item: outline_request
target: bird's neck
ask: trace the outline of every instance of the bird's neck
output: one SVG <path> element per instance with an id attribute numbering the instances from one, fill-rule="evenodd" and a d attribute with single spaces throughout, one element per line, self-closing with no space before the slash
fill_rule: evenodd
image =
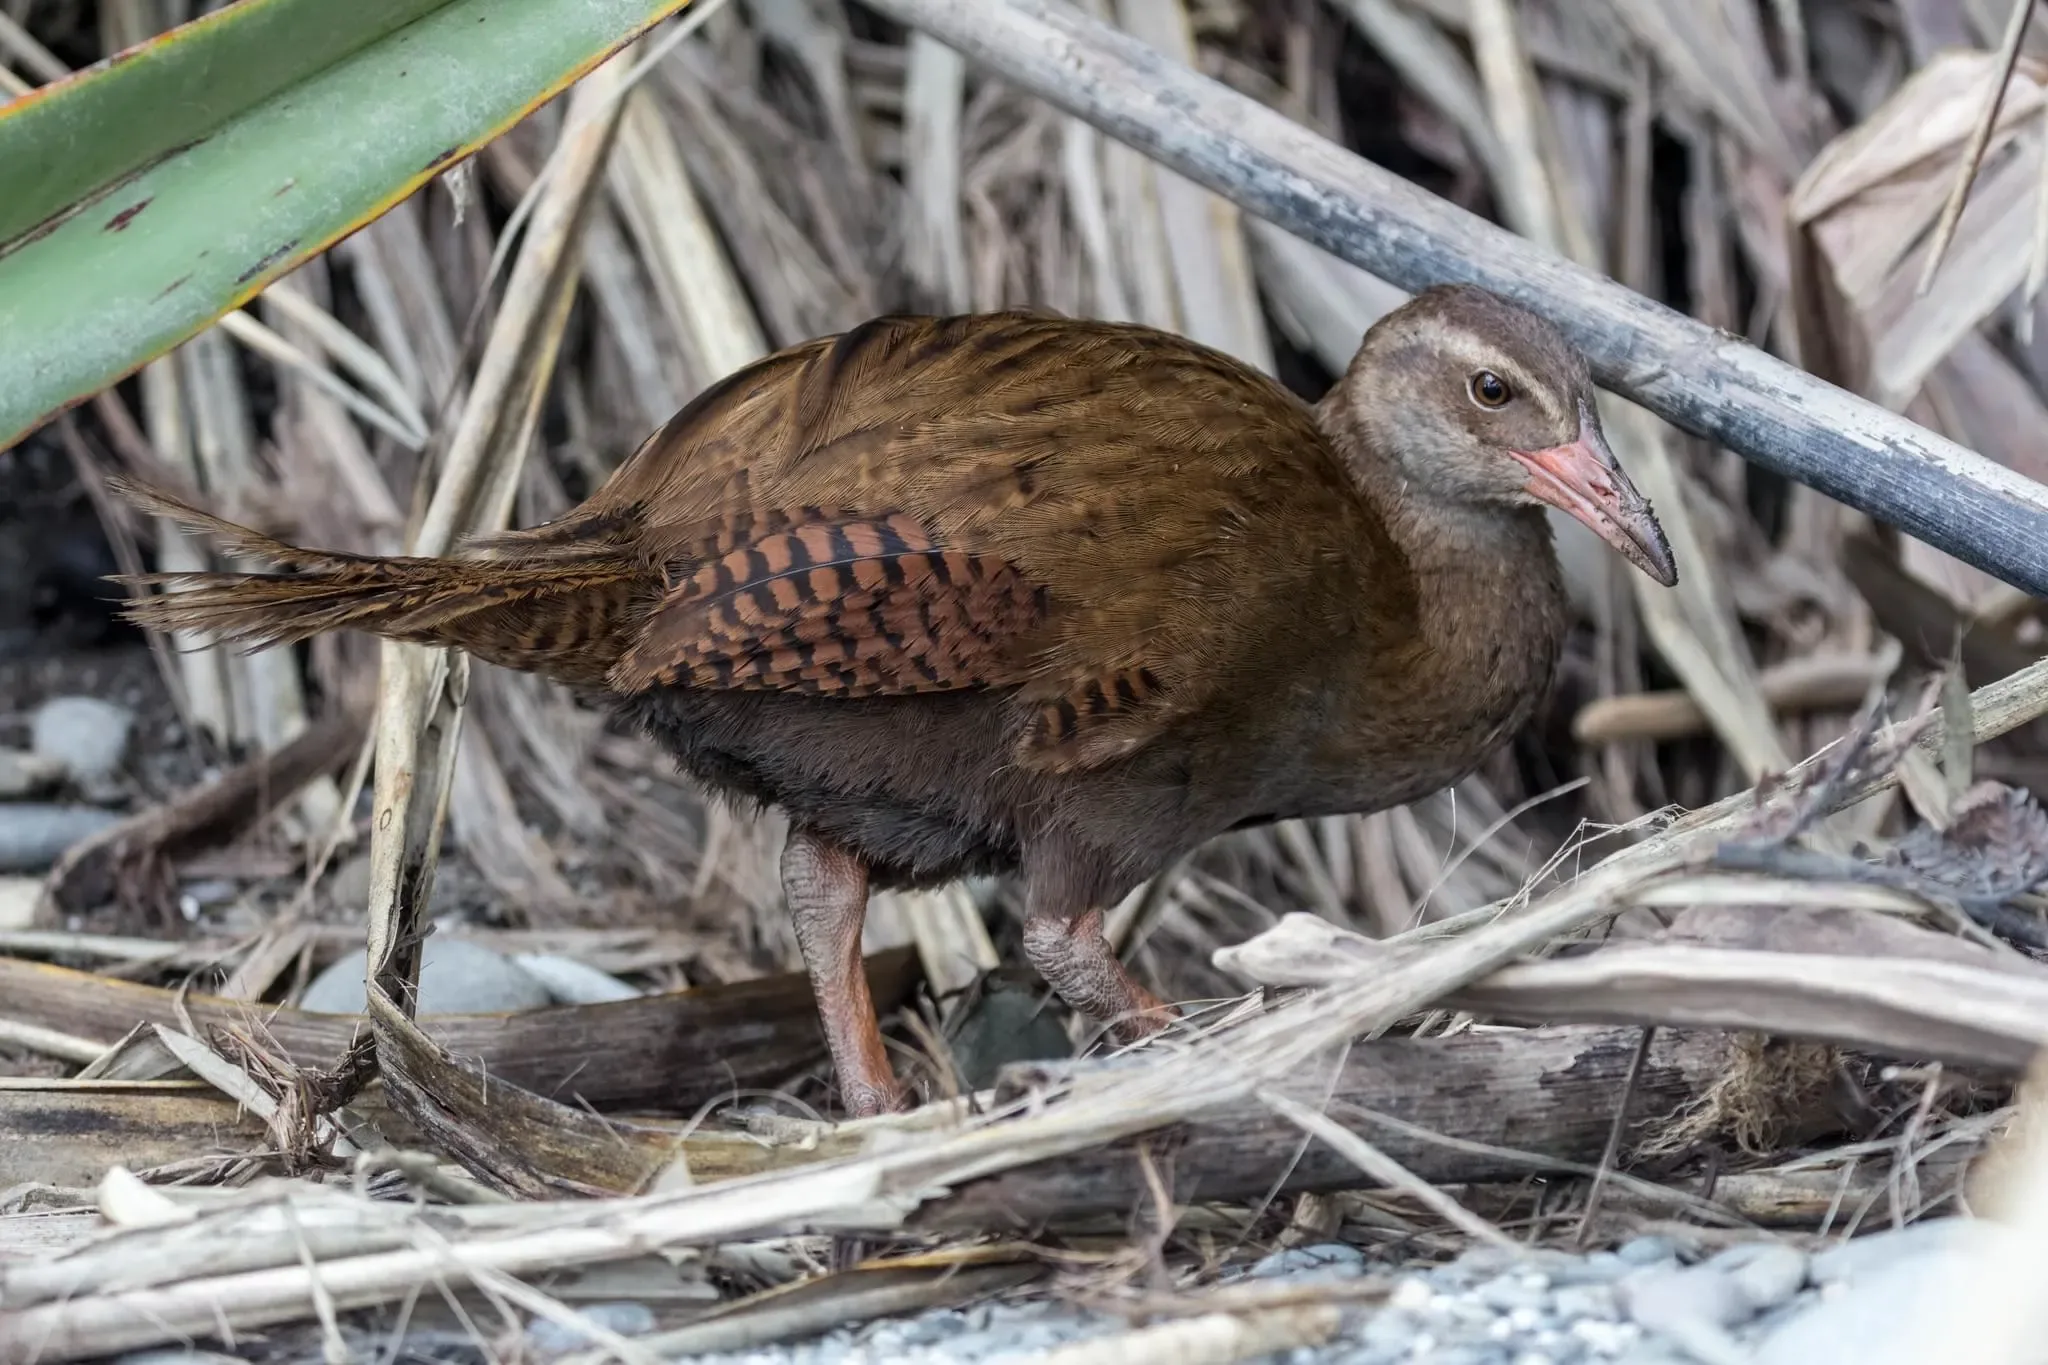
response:
<path id="1" fill-rule="evenodd" d="M 1540 508 L 1479 509 L 1409 498 L 1388 513 L 1388 527 L 1414 573 L 1418 608 L 1417 637 L 1445 669 L 1516 673 L 1540 663 L 1546 680 L 1567 628 L 1566 598 L 1549 522 Z"/>
<path id="2" fill-rule="evenodd" d="M 1355 731 L 1367 749 L 1386 743 L 1389 751 L 1432 755 L 1422 769 L 1403 775 L 1399 785 L 1429 791 L 1465 775 L 1528 720 L 1549 689 L 1569 624 L 1568 604 L 1548 522 L 1539 508 L 1475 507 L 1431 497 L 1403 481 L 1391 464 L 1381 463 L 1360 482 L 1412 574 L 1415 613 L 1398 670 L 1366 669 L 1352 702 L 1361 720 Z M 1353 758 L 1370 763 L 1374 756 L 1363 751 Z"/>

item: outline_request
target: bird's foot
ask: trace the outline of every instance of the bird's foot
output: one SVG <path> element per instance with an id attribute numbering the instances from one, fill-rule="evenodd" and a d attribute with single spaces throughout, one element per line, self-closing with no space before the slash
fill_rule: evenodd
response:
<path id="1" fill-rule="evenodd" d="M 863 1075 L 850 1076 L 842 1074 L 839 1078 L 840 1097 L 848 1120 L 872 1118 L 891 1113 L 906 1112 L 914 1107 L 905 1088 L 891 1076 L 885 1074 L 879 1077 Z"/>
<path id="2" fill-rule="evenodd" d="M 1107 1020 L 1108 1036 L 1118 1046 L 1127 1047 L 1139 1044 L 1167 1030 L 1179 1017 L 1174 1007 L 1132 982 L 1133 997 L 1129 1009 Z"/>

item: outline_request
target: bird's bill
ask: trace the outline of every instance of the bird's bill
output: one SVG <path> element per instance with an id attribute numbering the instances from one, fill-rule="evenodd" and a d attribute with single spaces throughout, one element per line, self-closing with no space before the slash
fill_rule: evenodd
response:
<path id="1" fill-rule="evenodd" d="M 1582 522 L 1642 571 L 1664 586 L 1674 586 L 1678 576 L 1667 539 L 1650 505 L 1621 470 L 1597 423 L 1587 416 L 1576 440 L 1546 449 L 1511 454 L 1530 472 L 1525 491 Z"/>

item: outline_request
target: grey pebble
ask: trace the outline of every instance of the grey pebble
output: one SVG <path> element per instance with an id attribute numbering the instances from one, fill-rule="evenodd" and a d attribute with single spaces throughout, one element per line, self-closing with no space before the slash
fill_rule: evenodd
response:
<path id="1" fill-rule="evenodd" d="M 1728 1278 L 1750 1307 L 1752 1316 L 1787 1302 L 1807 1283 L 1809 1258 L 1796 1248 L 1779 1243 L 1759 1243 L 1730 1248 L 1710 1259 L 1705 1265 L 1717 1269 Z"/>
<path id="2" fill-rule="evenodd" d="M 231 901 L 239 894 L 240 888 L 235 882 L 224 878 L 209 878 L 184 884 L 179 893 L 201 907 L 210 907 Z"/>
<path id="3" fill-rule="evenodd" d="M 1360 1249 L 1341 1243 L 1323 1243 L 1309 1246 L 1284 1249 L 1267 1255 L 1253 1265 L 1247 1274 L 1250 1278 L 1271 1278 L 1311 1271 L 1337 1270 L 1355 1274 L 1364 1272 L 1366 1257 Z"/>
<path id="4" fill-rule="evenodd" d="M 1563 1257 L 1556 1263 L 1544 1263 L 1544 1270 L 1557 1285 L 1610 1285 L 1640 1268 L 1622 1259 L 1616 1252 L 1603 1250 L 1576 1257 Z"/>
<path id="5" fill-rule="evenodd" d="M 0 749 L 0 800 L 17 800 L 43 793 L 62 781 L 66 770 L 61 761 L 38 754 L 14 749 Z"/>
<path id="6" fill-rule="evenodd" d="M 1358 1335 L 1358 1340 L 1366 1347 L 1387 1350 L 1409 1350 L 1421 1334 L 1421 1325 L 1414 1315 L 1402 1308 L 1386 1308 L 1368 1318 Z"/>
<path id="7" fill-rule="evenodd" d="M 370 860 L 368 853 L 361 853 L 341 863 L 328 872 L 323 881 L 323 890 L 333 904 L 343 909 L 360 913 L 367 904 L 371 877 Z M 446 913 L 454 906 L 458 898 L 449 885 L 450 878 L 437 876 L 430 900 L 429 913 L 436 916 Z"/>
<path id="8" fill-rule="evenodd" d="M 595 1326 L 619 1335 L 629 1337 L 648 1333 L 656 1324 L 654 1313 L 646 1305 L 635 1302 L 602 1302 L 578 1306 L 576 1311 Z M 525 1335 L 530 1348 L 542 1355 L 557 1355 L 599 1344 L 597 1340 L 581 1329 L 544 1318 L 537 1318 L 530 1322 Z"/>
<path id="9" fill-rule="evenodd" d="M 1688 1268 L 1651 1267 L 1628 1277 L 1619 1286 L 1621 1300 L 1631 1318 L 1646 1329 L 1670 1332 L 1687 1323 L 1706 1323 L 1721 1329 L 1755 1316 L 1748 1300 L 1733 1280 L 1715 1267 L 1703 1266 Z"/>
<path id="10" fill-rule="evenodd" d="M 31 745 L 36 754 L 60 763 L 75 781 L 83 785 L 100 783 L 113 776 L 125 755 L 135 718 L 130 709 L 94 697 L 64 696 L 50 699 L 37 709 L 31 720 Z"/>
<path id="11" fill-rule="evenodd" d="M 1692 1356 L 1660 1343 L 1645 1342 L 1620 1355 L 1613 1358 L 1613 1365 L 1697 1365 Z"/>
<path id="12" fill-rule="evenodd" d="M 1509 1365 L 1512 1358 L 1508 1349 L 1497 1345 L 1447 1345 L 1438 1348 L 1423 1358 L 1431 1365 Z"/>
<path id="13" fill-rule="evenodd" d="M 1519 1308 L 1537 1308 L 1547 1302 L 1550 1294 L 1550 1281 L 1546 1274 L 1506 1273 L 1495 1277 L 1477 1286 L 1474 1292 L 1481 1302 L 1503 1312 Z"/>
<path id="14" fill-rule="evenodd" d="M 424 943 L 417 1010 L 423 1015 L 507 1012 L 547 1007 L 552 1001 L 545 986 L 502 955 L 463 939 L 434 935 Z M 364 978 L 366 953 L 357 949 L 323 970 L 308 987 L 301 1007 L 311 1013 L 360 1014 L 365 1007 Z"/>
<path id="15" fill-rule="evenodd" d="M 1678 1255 L 1677 1245 L 1668 1238 L 1653 1235 L 1637 1237 L 1617 1248 L 1614 1253 L 1620 1260 L 1631 1266 L 1645 1266 L 1676 1259 Z"/>
<path id="16" fill-rule="evenodd" d="M 560 1004 L 599 1004 L 640 997 L 641 992 L 617 978 L 579 961 L 553 954 L 516 954 L 510 960 L 520 969 L 541 983 L 553 1001 Z"/>
<path id="17" fill-rule="evenodd" d="M 1555 1290 L 1551 1298 L 1551 1305 L 1559 1316 L 1567 1320 L 1590 1319 L 1609 1322 L 1619 1320 L 1622 1315 L 1617 1293 L 1613 1287 L 1604 1283 L 1587 1283 L 1562 1286 Z"/>
<path id="18" fill-rule="evenodd" d="M 122 821 L 121 815 L 92 807 L 21 803 L 0 803 L 0 872 L 37 873 L 45 871 L 70 847 Z"/>

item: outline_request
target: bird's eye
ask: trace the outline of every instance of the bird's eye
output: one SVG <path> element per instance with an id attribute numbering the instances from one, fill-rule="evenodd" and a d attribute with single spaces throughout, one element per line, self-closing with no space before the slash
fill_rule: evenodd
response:
<path id="1" fill-rule="evenodd" d="M 1469 391 L 1474 401 L 1484 408 L 1497 409 L 1505 406 L 1512 396 L 1512 391 L 1504 380 L 1493 371 L 1483 370 L 1474 374 L 1469 381 Z"/>

